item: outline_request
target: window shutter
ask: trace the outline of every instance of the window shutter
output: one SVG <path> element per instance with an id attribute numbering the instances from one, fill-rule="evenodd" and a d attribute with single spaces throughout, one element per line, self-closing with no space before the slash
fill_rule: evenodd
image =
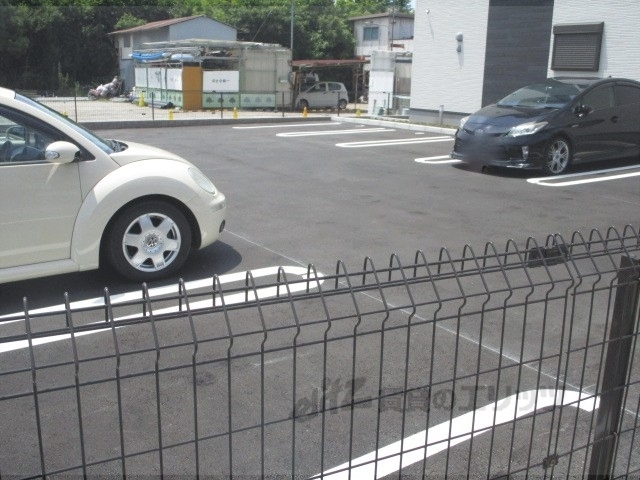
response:
<path id="1" fill-rule="evenodd" d="M 554 43 L 551 70 L 557 70 L 590 71 L 598 71 L 599 69 L 601 46 L 604 22 L 596 24 L 566 25 L 557 25 L 553 27 L 554 39 Z"/>

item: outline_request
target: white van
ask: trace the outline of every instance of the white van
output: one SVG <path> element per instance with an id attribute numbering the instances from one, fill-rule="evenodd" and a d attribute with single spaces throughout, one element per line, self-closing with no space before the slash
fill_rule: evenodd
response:
<path id="1" fill-rule="evenodd" d="M 348 93 L 344 84 L 337 82 L 320 82 L 315 84 L 306 90 L 300 93 L 298 100 L 298 106 L 301 111 L 305 108 L 312 108 L 337 107 L 340 109 L 346 109 L 348 102 Z"/>

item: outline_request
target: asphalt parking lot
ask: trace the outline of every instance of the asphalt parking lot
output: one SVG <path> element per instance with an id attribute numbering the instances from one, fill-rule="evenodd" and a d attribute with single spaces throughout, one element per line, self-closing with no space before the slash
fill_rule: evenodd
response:
<path id="1" fill-rule="evenodd" d="M 437 259 L 444 247 L 458 258 L 467 244 L 480 253 L 490 241 L 500 250 L 510 239 L 522 246 L 530 236 L 543 243 L 548 234 L 558 234 L 569 240 L 574 232 L 606 231 L 611 227 L 621 229 L 630 223 L 637 229 L 640 224 L 640 166 L 635 160 L 581 167 L 562 177 L 542 178 L 539 172 L 491 171 L 487 173 L 448 159 L 453 137 L 445 131 L 435 132 L 402 128 L 392 125 L 341 121 L 311 120 L 304 122 L 106 130 L 97 132 L 104 137 L 144 143 L 168 149 L 188 159 L 201 168 L 228 197 L 229 219 L 220 241 L 194 256 L 181 275 L 187 282 L 283 266 L 291 270 L 313 264 L 320 272 L 334 272 L 339 260 L 350 272 L 361 269 L 366 258 L 380 268 L 388 264 L 392 255 L 409 264 L 420 250 L 428 260 Z M 126 282 L 108 270 L 102 270 L 0 285 L 0 316 L 19 311 L 26 296 L 32 309 L 61 304 L 66 291 L 74 302 L 100 297 L 105 286 L 114 294 L 139 291 L 139 285 Z M 131 403 L 135 404 L 136 388 L 143 397 L 150 386 L 131 388 Z M 178 277 L 153 284 L 151 288 L 175 284 Z M 251 379 L 246 379 L 238 388 L 251 390 Z M 96 339 L 90 348 L 100 350 L 100 342 Z M 142 343 L 145 335 L 142 331 L 134 338 Z M 178 383 L 171 395 L 180 396 Z M 55 346 L 46 353 L 56 356 Z M 342 451 L 332 452 L 339 459 Z"/>
<path id="2" fill-rule="evenodd" d="M 344 121 L 318 121 L 186 127 L 105 130 L 97 132 L 103 137 L 142 142 L 167 149 L 187 158 L 208 174 L 229 199 L 229 220 L 221 241 L 198 254 L 182 273 L 185 279 L 273 266 L 313 264 L 324 270 L 332 270 L 339 259 L 351 268 L 359 268 L 366 256 L 385 264 L 392 254 L 411 259 L 419 249 L 431 258 L 444 248 L 458 254 L 466 244 L 481 250 L 490 241 L 501 247 L 510 239 L 523 244 L 529 236 L 542 241 L 551 233 L 564 235 L 640 224 L 640 166 L 633 160 L 575 168 L 564 178 L 542 179 L 540 172 L 492 171 L 488 173 L 448 159 L 453 137 L 447 134 L 397 128 L 390 124 L 363 124 Z M 116 291 L 131 287 L 108 271 L 75 274 L 3 285 L 0 312 L 20 310 L 23 295 L 36 305 L 48 304 L 67 290 L 83 297 L 108 285 Z"/>
<path id="3" fill-rule="evenodd" d="M 541 238 L 554 233 L 570 236 L 574 231 L 586 232 L 640 223 L 639 165 L 633 162 L 621 162 L 614 165 L 591 165 L 571 172 L 582 176 L 540 180 L 540 172 L 491 172 L 487 174 L 446 158 L 453 143 L 450 135 L 347 122 L 309 122 L 300 124 L 271 124 L 163 129 L 118 130 L 99 132 L 105 135 L 147 143 L 174 151 L 200 166 L 229 198 L 230 219 L 222 244 L 237 251 L 242 261 L 233 267 L 242 270 L 271 265 L 251 257 L 250 250 L 266 254 L 279 264 L 291 262 L 305 266 L 310 263 L 324 269 L 332 268 L 338 260 L 359 267 L 366 255 L 384 263 L 392 253 L 402 258 L 422 249 L 429 257 L 445 247 L 457 253 L 466 244 L 481 249 L 487 241 L 501 245 L 510 239 L 522 242 L 529 236 Z M 629 170 L 609 171 L 621 167 Z"/>
<path id="4" fill-rule="evenodd" d="M 587 232 L 640 223 L 639 165 L 633 162 L 621 162 L 614 165 L 593 165 L 572 171 L 573 177 L 540 180 L 540 172 L 484 172 L 447 159 L 453 141 L 449 135 L 346 122 L 308 122 L 301 124 L 271 124 L 163 129 L 120 130 L 100 132 L 105 135 L 148 143 L 172 150 L 194 162 L 206 172 L 229 198 L 230 219 L 221 244 L 202 254 L 202 260 L 194 262 L 187 274 L 193 277 L 202 263 L 220 257 L 236 257 L 239 263 L 226 267 L 241 270 L 291 263 L 305 266 L 311 263 L 322 269 L 332 269 L 338 259 L 357 269 L 366 256 L 385 263 L 392 253 L 406 259 L 420 249 L 430 258 L 444 247 L 459 253 L 466 244 L 481 250 L 488 241 L 502 246 L 509 238 L 522 243 L 530 236 L 543 239 L 550 234 L 558 233 L 568 237 L 575 231 Z M 237 255 L 215 255 L 215 249 L 230 248 Z"/>

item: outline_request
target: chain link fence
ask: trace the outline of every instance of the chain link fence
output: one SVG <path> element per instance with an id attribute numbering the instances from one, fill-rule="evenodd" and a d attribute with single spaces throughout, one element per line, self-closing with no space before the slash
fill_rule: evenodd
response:
<path id="1" fill-rule="evenodd" d="M 184 92 L 169 94 L 163 94 L 155 92 L 140 91 L 107 98 L 96 97 L 91 95 L 57 96 L 50 93 L 41 95 L 34 91 L 18 91 L 23 94 L 38 101 L 80 123 L 93 124 L 108 121 L 162 122 L 188 120 L 192 122 L 200 120 L 249 120 L 258 118 L 287 119 L 302 119 L 308 117 L 328 118 L 333 115 L 352 115 L 360 114 L 358 106 L 352 104 L 341 110 L 336 106 L 332 108 L 316 108 L 305 111 L 291 107 L 288 95 L 280 93 L 266 94 L 259 92 L 238 94 L 220 93 Z M 197 96 L 196 106 L 186 106 L 189 102 L 187 98 Z"/>

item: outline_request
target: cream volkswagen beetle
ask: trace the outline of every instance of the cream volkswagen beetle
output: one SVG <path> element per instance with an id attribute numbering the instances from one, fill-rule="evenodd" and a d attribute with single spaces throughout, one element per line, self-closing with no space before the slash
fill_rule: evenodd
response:
<path id="1" fill-rule="evenodd" d="M 37 102 L 0 87 L 0 283 L 98 268 L 104 260 L 121 274 L 135 281 L 147 281 L 173 274 L 184 264 L 192 250 L 208 246 L 218 239 L 225 226 L 226 198 L 201 171 L 183 158 L 160 149 L 135 143 L 101 139 L 83 127 Z"/>

